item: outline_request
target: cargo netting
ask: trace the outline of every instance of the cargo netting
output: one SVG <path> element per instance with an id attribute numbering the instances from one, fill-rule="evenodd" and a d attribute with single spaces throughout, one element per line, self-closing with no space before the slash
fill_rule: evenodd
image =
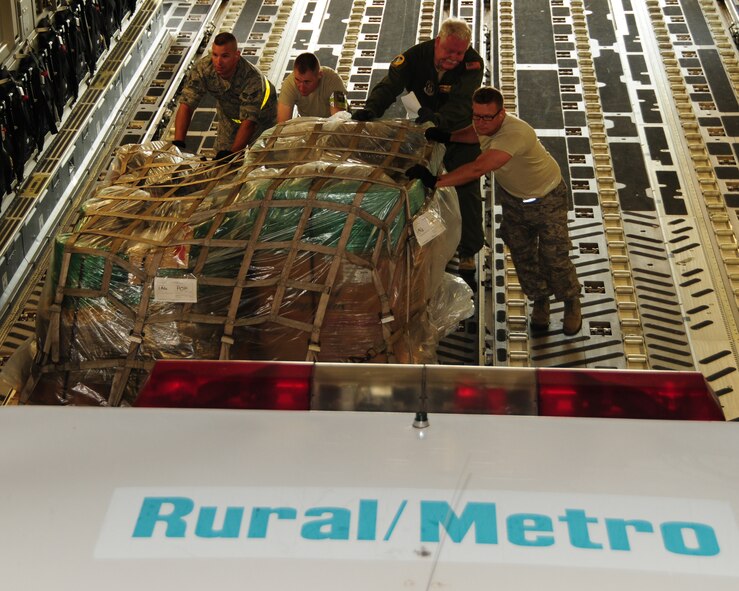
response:
<path id="1" fill-rule="evenodd" d="M 454 253 L 460 234 L 459 211 L 454 190 L 426 191 L 421 182 L 408 180 L 403 172 L 417 162 L 438 170 L 443 149 L 427 143 L 420 127 L 404 120 L 357 122 L 340 119 L 300 118 L 281 124 L 265 133 L 253 148 L 231 160 L 207 161 L 163 142 L 121 147 L 95 194 L 85 201 L 75 231 L 57 236 L 38 317 L 39 353 L 32 381 L 26 386 L 25 399 L 31 403 L 112 405 L 131 404 L 156 359 L 227 359 L 418 363 L 435 362 L 439 338 L 459 321 L 458 314 L 446 315 L 440 298 L 468 297 L 459 289 L 450 296 L 444 267 Z M 411 222 L 424 215 L 447 229 L 421 246 Z"/>

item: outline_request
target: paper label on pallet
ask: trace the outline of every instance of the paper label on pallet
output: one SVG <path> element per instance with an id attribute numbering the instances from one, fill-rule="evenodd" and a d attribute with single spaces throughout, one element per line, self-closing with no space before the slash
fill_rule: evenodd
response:
<path id="1" fill-rule="evenodd" d="M 437 212 L 429 210 L 416 218 L 413 222 L 413 226 L 414 234 L 420 246 L 424 245 L 445 231 L 445 226 L 443 221 Z"/>
<path id="2" fill-rule="evenodd" d="M 197 278 L 191 278 L 155 277 L 154 282 L 154 300 L 160 302 L 183 303 L 197 303 Z"/>

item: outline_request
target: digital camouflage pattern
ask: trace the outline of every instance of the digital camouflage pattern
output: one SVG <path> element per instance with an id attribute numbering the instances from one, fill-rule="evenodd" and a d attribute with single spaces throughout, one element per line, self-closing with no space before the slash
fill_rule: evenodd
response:
<path id="1" fill-rule="evenodd" d="M 496 183 L 496 200 L 502 205 L 502 217 L 500 227 L 500 235 L 509 250 L 522 289 L 529 299 L 538 300 L 554 294 L 557 299 L 564 300 L 580 297 L 580 285 L 574 265 L 569 256 L 571 245 L 567 224 L 568 190 L 563 180 L 555 189 L 545 196 L 530 203 L 509 194 L 500 185 Z"/>
<path id="2" fill-rule="evenodd" d="M 211 94 L 216 100 L 216 107 L 218 128 L 215 146 L 216 150 L 229 150 L 242 120 L 255 121 L 256 127 L 249 141 L 250 145 L 267 129 L 275 125 L 277 120 L 277 94 L 274 85 L 255 67 L 242 57 L 231 80 L 226 80 L 220 77 L 215 70 L 209 55 L 196 62 L 181 92 L 180 101 L 193 109 L 197 108 L 205 94 Z"/>

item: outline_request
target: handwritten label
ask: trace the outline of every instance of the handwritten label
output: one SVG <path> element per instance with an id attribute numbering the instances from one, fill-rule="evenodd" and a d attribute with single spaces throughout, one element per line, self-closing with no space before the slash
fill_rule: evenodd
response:
<path id="1" fill-rule="evenodd" d="M 197 303 L 197 278 L 181 278 L 155 277 L 154 282 L 154 300 L 160 302 L 183 303 Z"/>

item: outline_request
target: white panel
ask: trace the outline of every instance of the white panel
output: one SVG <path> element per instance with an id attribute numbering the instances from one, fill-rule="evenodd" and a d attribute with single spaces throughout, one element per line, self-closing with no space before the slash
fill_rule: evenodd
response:
<path id="1" fill-rule="evenodd" d="M 0 561 L 4 586 L 20 589 L 192 590 L 295 589 L 347 590 L 464 589 L 527 589 L 608 590 L 639 589 L 685 591 L 700 588 L 724 591 L 737 589 L 737 514 L 739 510 L 739 430 L 727 423 L 430 415 L 430 427 L 422 431 L 412 428 L 413 414 L 394 413 L 227 411 L 7 407 L 0 409 Z M 207 535 L 223 527 L 226 507 L 243 508 L 234 538 Z M 282 519 L 271 516 L 261 538 L 259 522 L 251 529 L 254 507 L 282 508 Z M 456 515 L 446 528 L 438 510 L 449 505 Z M 176 509 L 182 514 L 171 518 L 176 527 L 168 532 L 166 515 Z M 209 525 L 204 507 L 214 507 L 215 520 Z M 618 529 L 626 521 L 629 549 Z M 151 502 L 147 518 L 143 499 L 165 499 Z M 180 518 L 187 527 L 177 532 Z M 525 540 L 542 542 L 527 547 Z"/>

